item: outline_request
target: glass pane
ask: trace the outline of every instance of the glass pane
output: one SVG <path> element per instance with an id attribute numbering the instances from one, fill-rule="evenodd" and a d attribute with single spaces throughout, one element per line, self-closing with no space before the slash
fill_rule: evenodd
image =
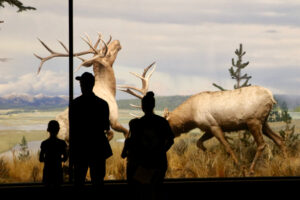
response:
<path id="1" fill-rule="evenodd" d="M 32 1 L 20 0 L 26 6 L 30 6 L 36 8 L 36 10 L 26 10 L 21 12 L 17 12 L 19 8 L 10 6 L 6 2 L 2 3 L 4 7 L 0 7 L 0 20 L 5 22 L 0 24 L 0 69 L 1 67 L 0 78 L 0 183 L 33 182 L 41 182 L 42 176 L 43 164 L 39 162 L 38 152 L 39 152 L 41 141 L 48 138 L 47 125 L 50 120 L 55 119 L 65 110 L 68 104 L 68 58 L 56 58 L 45 62 L 39 74 L 37 74 L 40 63 L 39 59 L 32 54 L 34 53 L 42 57 L 50 56 L 50 52 L 39 42 L 38 38 L 45 42 L 50 48 L 56 51 L 65 53 L 63 48 L 58 44 L 57 38 L 68 45 L 68 1 Z"/>
<path id="2" fill-rule="evenodd" d="M 162 0 L 156 1 L 122 0 L 102 1 L 90 0 L 82 2 L 75 2 L 74 11 L 74 31 L 75 51 L 89 48 L 79 36 L 87 32 L 95 43 L 97 32 L 101 33 L 106 42 L 112 35 L 112 40 L 119 40 L 122 47 L 117 56 L 113 66 L 117 85 L 122 84 L 141 87 L 140 80 L 128 72 L 142 73 L 143 69 L 155 61 L 157 67 L 151 78 L 149 90 L 153 90 L 156 95 L 156 113 L 162 115 L 165 107 L 172 111 L 181 103 L 192 95 L 205 91 L 218 91 L 222 88 L 229 90 L 250 84 L 264 87 L 271 91 L 277 102 L 272 109 L 268 122 L 272 130 L 282 137 L 287 148 L 288 158 L 283 157 L 280 148 L 268 138 L 263 136 L 267 144 L 254 169 L 255 176 L 282 176 L 299 175 L 298 144 L 300 100 L 299 95 L 299 32 L 299 4 L 296 0 L 286 1 L 281 0 L 271 1 L 204 1 L 182 0 L 176 1 Z M 184 125 L 191 126 L 196 129 L 186 130 L 189 134 L 181 134 L 175 139 L 175 143 L 168 153 L 169 167 L 166 178 L 239 177 L 250 173 L 250 167 L 256 151 L 255 141 L 249 132 L 237 131 L 225 135 L 241 166 L 239 169 L 234 163 L 232 157 L 227 154 L 225 149 L 215 137 L 203 143 L 207 149 L 205 152 L 197 148 L 197 141 L 214 123 L 203 119 L 219 120 L 218 124 L 224 129 L 234 129 L 246 127 L 246 115 L 261 107 L 266 110 L 261 114 L 264 121 L 271 108 L 262 104 L 255 108 L 250 106 L 251 101 L 259 101 L 263 96 L 259 94 L 244 95 L 241 101 L 236 93 L 229 100 L 224 93 L 220 92 L 220 97 L 214 102 L 209 100 L 195 105 L 185 107 L 178 113 L 181 120 L 184 116 L 194 123 Z M 124 136 L 117 132 L 111 143 L 115 155 L 107 161 L 107 179 L 125 179 L 125 160 L 120 159 L 120 152 L 123 146 Z M 136 98 L 122 91 L 117 91 L 116 97 L 119 107 L 118 120 L 127 128 L 129 120 L 133 118 L 129 113 L 142 115 L 142 112 L 130 107 L 129 103 L 140 103 Z M 93 68 L 83 68 L 75 73 L 80 74 Z M 198 122 L 201 132 L 193 124 Z M 228 71 L 233 65 L 233 71 Z M 256 126 L 253 130 L 260 130 Z M 230 122 L 233 118 L 235 123 Z"/>

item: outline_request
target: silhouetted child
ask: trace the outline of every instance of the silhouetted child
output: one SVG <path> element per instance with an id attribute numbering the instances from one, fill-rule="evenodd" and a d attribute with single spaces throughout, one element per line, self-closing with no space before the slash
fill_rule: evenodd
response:
<path id="1" fill-rule="evenodd" d="M 57 138 L 57 135 L 60 129 L 59 124 L 56 120 L 51 120 L 48 124 L 47 132 L 48 131 L 50 135 L 50 137 L 41 143 L 41 149 L 40 156 L 39 158 L 40 162 L 44 162 L 43 177 L 43 182 L 46 186 L 55 187 L 56 187 L 62 184 L 63 180 L 63 175 L 62 162 L 65 162 L 67 159 L 67 155 L 66 148 L 67 146 L 65 141 Z"/>

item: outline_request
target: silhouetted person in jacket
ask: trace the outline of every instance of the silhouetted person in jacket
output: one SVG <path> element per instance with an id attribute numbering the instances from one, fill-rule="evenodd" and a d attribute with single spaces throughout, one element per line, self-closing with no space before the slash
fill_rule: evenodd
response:
<path id="1" fill-rule="evenodd" d="M 52 120 L 48 123 L 48 127 L 47 130 L 50 134 L 50 137 L 41 143 L 41 149 L 39 158 L 40 162 L 44 162 L 43 177 L 43 183 L 47 186 L 52 187 L 56 187 L 60 186 L 63 182 L 63 175 L 62 162 L 65 162 L 67 159 L 67 155 L 66 148 L 67 146 L 65 141 L 57 138 L 57 135 L 60 129 L 59 124 L 56 120 Z"/>
<path id="2" fill-rule="evenodd" d="M 110 128 L 109 113 L 109 107 L 106 101 L 98 97 L 93 93 L 93 89 L 95 81 L 94 77 L 90 72 L 86 72 L 81 75 L 83 76 L 76 77 L 76 80 L 79 80 L 82 93 L 82 95 L 76 98 L 71 102 L 69 114 L 70 126 L 71 126 L 70 145 L 71 159 L 74 164 L 74 176 L 75 186 L 82 188 L 84 185 L 88 169 L 90 169 L 90 175 L 93 186 L 103 186 L 106 168 L 106 159 L 113 154 L 106 135 Z M 101 187 L 96 188 L 101 189 Z"/>
<path id="3" fill-rule="evenodd" d="M 162 198 L 162 194 L 160 190 L 167 170 L 167 158 L 166 153 L 174 142 L 174 135 L 166 119 L 153 113 L 155 105 L 154 92 L 148 92 L 142 100 L 142 110 L 145 113 L 143 117 L 134 119 L 129 122 L 130 136 L 126 139 L 122 155 L 123 158 L 127 156 L 127 180 L 133 193 L 137 199 L 157 199 Z"/>

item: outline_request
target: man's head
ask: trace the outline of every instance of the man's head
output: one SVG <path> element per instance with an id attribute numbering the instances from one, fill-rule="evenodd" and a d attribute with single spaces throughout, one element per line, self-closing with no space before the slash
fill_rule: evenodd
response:
<path id="1" fill-rule="evenodd" d="M 94 77 L 91 73 L 87 72 L 84 72 L 81 76 L 77 76 L 76 79 L 80 81 L 80 83 L 82 94 L 87 94 L 92 92 L 95 82 L 95 78 Z"/>

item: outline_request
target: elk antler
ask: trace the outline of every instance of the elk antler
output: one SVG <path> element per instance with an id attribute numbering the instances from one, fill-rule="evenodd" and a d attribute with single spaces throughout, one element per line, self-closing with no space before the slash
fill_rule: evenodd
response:
<path id="1" fill-rule="evenodd" d="M 138 73 L 130 72 L 130 73 L 141 79 L 142 83 L 142 88 L 140 89 L 132 86 L 126 85 L 124 85 L 118 86 L 118 89 L 122 91 L 130 94 L 140 99 L 142 99 L 147 92 L 149 87 L 149 80 L 153 73 L 156 67 L 154 64 L 156 63 L 154 62 L 146 68 L 145 67 L 144 71 L 142 75 L 136 74 Z M 131 107 L 137 108 L 141 108 L 141 106 L 130 104 Z M 147 73 L 152 66 L 154 66 L 153 68 L 147 76 Z M 129 114 L 135 117 L 141 117 L 131 113 Z"/>
<path id="2" fill-rule="evenodd" d="M 84 66 L 88 67 L 92 65 L 93 61 L 94 61 L 99 58 L 102 58 L 106 56 L 108 50 L 108 46 L 107 46 L 110 42 L 112 38 L 111 35 L 109 40 L 107 43 L 102 39 L 102 35 L 98 32 L 98 38 L 95 44 L 93 45 L 89 36 L 86 33 L 86 38 L 82 37 L 81 38 L 87 43 L 90 48 L 89 50 L 76 53 L 72 55 L 78 58 L 83 62 L 76 68 L 75 72 L 76 71 L 82 66 Z M 58 41 L 62 47 L 63 47 L 66 52 L 67 53 L 61 53 L 53 51 L 53 50 L 46 45 L 43 41 L 38 38 L 38 39 L 43 46 L 50 52 L 50 55 L 46 57 L 41 57 L 36 54 L 34 54 L 37 58 L 41 60 L 41 62 L 37 73 L 39 74 L 43 64 L 48 60 L 49 60 L 55 57 L 68 57 L 69 55 L 69 51 L 67 47 L 60 41 Z M 95 55 L 91 58 L 86 60 L 80 57 L 80 56 L 84 55 L 88 55 L 86 54 L 93 54 Z M 98 49 L 98 48 L 100 41 L 102 41 L 104 45 L 104 47 Z"/>
<path id="3" fill-rule="evenodd" d="M 130 94 L 140 99 L 142 99 L 145 94 L 147 93 L 149 86 L 149 80 L 153 73 L 156 67 L 154 64 L 156 63 L 154 62 L 146 68 L 145 67 L 144 71 L 142 75 L 136 74 L 138 73 L 130 72 L 130 73 L 141 79 L 142 83 L 142 88 L 140 89 L 133 86 L 125 85 L 118 86 L 118 89 L 122 91 Z M 148 70 L 153 66 L 154 66 L 152 70 L 152 71 L 147 75 Z M 141 94 L 138 94 L 139 93 Z"/>

